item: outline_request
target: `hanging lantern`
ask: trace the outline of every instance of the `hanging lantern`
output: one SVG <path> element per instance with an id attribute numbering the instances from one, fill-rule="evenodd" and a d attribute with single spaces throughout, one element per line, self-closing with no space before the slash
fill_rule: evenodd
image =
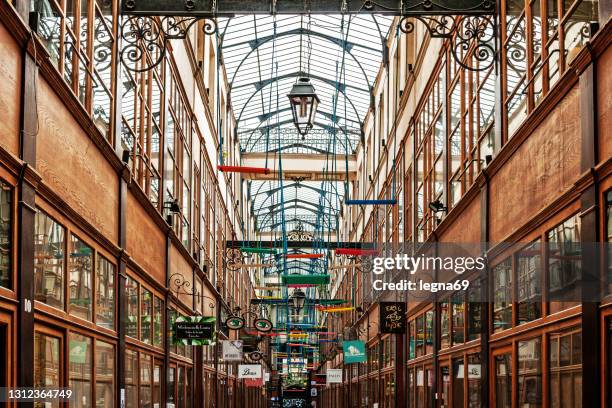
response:
<path id="1" fill-rule="evenodd" d="M 295 289 L 291 297 L 291 299 L 293 306 L 298 312 L 303 308 L 305 303 L 306 297 L 305 293 L 300 289 Z"/>
<path id="2" fill-rule="evenodd" d="M 292 90 L 288 95 L 291 104 L 291 108 L 293 116 L 293 121 L 297 128 L 299 133 L 304 137 L 313 126 L 317 107 L 320 101 L 315 92 L 314 86 L 310 83 L 310 79 L 306 77 L 301 77 L 293 86 Z"/>

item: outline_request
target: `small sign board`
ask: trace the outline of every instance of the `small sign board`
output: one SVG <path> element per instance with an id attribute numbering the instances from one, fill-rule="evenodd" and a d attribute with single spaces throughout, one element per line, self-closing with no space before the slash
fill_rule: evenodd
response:
<path id="1" fill-rule="evenodd" d="M 246 364 L 238 366 L 238 379 L 258 379 L 262 378 L 262 366 L 259 364 Z"/>
<path id="2" fill-rule="evenodd" d="M 222 343 L 222 348 L 223 360 L 228 361 L 242 361 L 243 357 L 243 344 L 242 340 L 224 340 Z"/>
<path id="3" fill-rule="evenodd" d="M 326 382 L 327 384 L 338 383 L 342 383 L 343 371 L 342 369 L 327 369 L 326 374 Z"/>
<path id="4" fill-rule="evenodd" d="M 175 344 L 177 343 L 187 345 L 209 345 L 213 342 L 215 335 L 215 317 L 197 316 L 186 316 L 188 317 L 178 316 L 173 324 L 173 339 Z"/>
<path id="5" fill-rule="evenodd" d="M 380 302 L 380 323 L 381 333 L 386 334 L 406 334 L 406 304 L 403 302 Z"/>
<path id="6" fill-rule="evenodd" d="M 366 351 L 364 342 L 360 340 L 355 340 L 351 341 L 345 341 L 342 343 L 343 349 L 344 363 L 347 364 L 355 363 L 359 363 L 367 361 Z"/>

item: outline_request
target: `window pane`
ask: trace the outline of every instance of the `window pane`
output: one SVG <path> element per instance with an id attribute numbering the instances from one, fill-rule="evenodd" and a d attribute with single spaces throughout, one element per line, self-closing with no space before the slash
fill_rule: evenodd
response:
<path id="1" fill-rule="evenodd" d="M 138 380 L 137 376 L 138 374 L 138 356 L 137 352 L 130 350 L 126 350 L 125 359 L 125 371 L 126 393 L 126 408 L 138 408 L 138 395 L 137 384 Z"/>
<path id="2" fill-rule="evenodd" d="M 463 293 L 457 293 L 453 295 L 452 306 L 452 320 L 453 344 L 463 343 L 465 341 L 464 337 L 465 323 L 465 315 L 464 313 L 465 309 L 464 298 Z"/>
<path id="3" fill-rule="evenodd" d="M 493 278 L 494 282 L 493 293 L 493 328 L 494 332 L 504 330 L 512 326 L 512 275 L 511 260 L 507 259 L 498 265 L 493 270 Z"/>
<path id="4" fill-rule="evenodd" d="M 36 332 L 34 336 L 34 387 L 38 388 L 47 387 L 59 387 L 61 374 L 60 347 L 60 339 Z M 34 404 L 34 408 L 55 408 L 60 406 L 58 399 L 44 402 L 37 400 Z"/>
<path id="5" fill-rule="evenodd" d="M 96 323 L 101 326 L 110 329 L 114 329 L 115 305 L 115 266 L 102 256 L 98 256 L 98 260 L 96 282 Z"/>
<path id="6" fill-rule="evenodd" d="M 511 353 L 495 356 L 495 406 L 498 408 L 512 408 L 512 357 Z"/>
<path id="7" fill-rule="evenodd" d="M 92 370 L 91 363 L 91 349 L 92 343 L 91 338 L 74 333 L 70 333 L 69 340 L 69 388 L 71 388 L 74 394 L 70 406 L 80 408 L 91 407 L 92 403 L 91 400 L 92 396 L 91 379 Z"/>
<path id="8" fill-rule="evenodd" d="M 162 320 L 163 302 L 159 297 L 154 297 L 154 308 L 153 343 L 156 346 L 163 347 L 163 333 Z"/>
<path id="9" fill-rule="evenodd" d="M 470 287 L 468 293 L 468 305 L 467 303 L 468 311 L 468 341 L 474 340 L 480 337 L 482 329 L 483 318 L 482 315 L 481 290 L 481 285 L 480 281 L 475 281 L 470 283 Z"/>
<path id="10" fill-rule="evenodd" d="M 551 313 L 576 304 L 579 298 L 579 281 L 581 277 L 581 254 L 580 231 L 580 220 L 578 215 L 575 215 L 551 230 L 548 234 L 549 248 L 548 269 L 549 279 L 549 298 L 551 301 Z"/>
<path id="11" fill-rule="evenodd" d="M 425 341 L 426 349 L 425 354 L 429 354 L 433 352 L 433 328 L 434 312 L 435 311 L 431 310 L 425 313 L 425 326 L 426 334 Z"/>
<path id="12" fill-rule="evenodd" d="M 531 340 L 518 342 L 518 391 L 519 405 L 524 408 L 531 408 L 540 407 L 542 403 L 541 361 L 541 341 L 539 337 Z"/>
<path id="13" fill-rule="evenodd" d="M 138 283 L 130 277 L 127 277 L 126 282 L 126 290 L 127 304 L 126 335 L 134 338 L 138 338 L 138 310 L 139 306 L 138 295 Z"/>
<path id="14" fill-rule="evenodd" d="M 11 186 L 0 180 L 0 286 L 10 288 L 11 284 L 11 273 L 12 263 L 11 259 L 12 243 L 12 218 L 13 210 L 12 197 L 13 191 Z"/>
<path id="15" fill-rule="evenodd" d="M 114 354 L 114 345 L 97 340 L 96 341 L 95 361 L 96 369 L 95 377 L 96 385 L 96 408 L 113 408 L 115 399 L 114 390 L 115 367 Z"/>
<path id="16" fill-rule="evenodd" d="M 445 348 L 450 346 L 450 318 L 449 305 L 448 301 L 444 301 L 446 302 L 441 303 L 440 309 L 441 317 L 441 348 Z"/>
<path id="17" fill-rule="evenodd" d="M 150 344 L 152 339 L 151 335 L 152 331 L 152 295 L 150 291 L 143 288 L 141 295 L 141 340 L 146 343 Z"/>
<path id="18" fill-rule="evenodd" d="M 534 320 L 541 317 L 541 261 L 539 240 L 529 245 L 518 252 L 517 257 L 518 302 L 518 324 L 520 324 Z"/>
<path id="19" fill-rule="evenodd" d="M 453 366 L 453 383 L 452 408 L 464 408 L 464 379 L 465 377 L 464 362 L 462 358 L 460 359 L 454 359 L 452 364 Z"/>
<path id="20" fill-rule="evenodd" d="M 69 312 L 71 315 L 83 318 L 83 319 L 92 320 L 92 276 L 93 250 L 77 237 L 71 234 L 71 242 L 69 264 L 69 301 L 70 305 Z"/>
<path id="21" fill-rule="evenodd" d="M 140 402 L 139 407 L 151 407 L 151 384 L 152 380 L 151 375 L 152 370 L 151 361 L 151 355 L 141 354 L 140 369 L 140 387 L 139 400 Z"/>
<path id="22" fill-rule="evenodd" d="M 39 211 L 35 217 L 35 235 L 34 239 L 35 247 L 35 299 L 57 308 L 64 309 L 64 287 L 63 283 L 64 277 L 64 241 L 65 233 L 63 227 L 57 223 L 45 214 Z"/>

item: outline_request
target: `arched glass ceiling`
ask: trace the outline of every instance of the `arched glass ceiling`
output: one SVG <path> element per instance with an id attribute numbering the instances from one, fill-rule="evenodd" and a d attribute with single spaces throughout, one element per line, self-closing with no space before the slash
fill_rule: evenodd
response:
<path id="1" fill-rule="evenodd" d="M 293 15 L 261 16 L 248 15 L 230 18 L 220 22 L 223 61 L 231 89 L 231 102 L 237 121 L 237 131 L 242 152 L 270 152 L 271 167 L 278 167 L 278 153 L 302 153 L 327 155 L 353 153 L 360 139 L 361 124 L 370 106 L 371 88 L 381 67 L 384 45 L 392 20 L 389 16 L 357 15 L 349 16 L 329 15 L 297 16 Z M 344 191 L 343 183 L 334 181 L 314 182 L 294 182 L 285 179 L 282 190 L 283 206 L 279 181 L 252 181 L 249 192 L 253 200 L 252 210 L 258 231 L 281 231 L 283 221 L 287 232 L 300 225 L 307 231 L 312 231 L 321 238 L 328 231 L 336 231 L 339 207 Z M 304 139 L 296 132 L 287 96 L 298 77 L 308 75 L 320 99 L 314 127 Z"/>
<path id="2" fill-rule="evenodd" d="M 353 152 L 359 139 L 361 123 L 368 110 L 370 102 L 370 89 L 380 68 L 383 52 L 383 40 L 387 35 L 392 19 L 384 16 L 362 15 L 347 16 L 331 15 L 295 16 L 288 15 L 264 16 L 249 15 L 231 18 L 221 23 L 223 61 L 231 87 L 231 100 L 238 123 L 238 132 L 243 152 L 262 152 L 267 146 L 287 152 L 318 153 L 331 147 L 334 134 L 336 138 L 336 153 Z M 290 136 L 295 133 L 287 96 L 297 78 L 305 75 L 309 76 L 321 101 L 319 106 L 314 132 L 304 139 Z M 276 34 L 274 28 L 276 18 Z"/>

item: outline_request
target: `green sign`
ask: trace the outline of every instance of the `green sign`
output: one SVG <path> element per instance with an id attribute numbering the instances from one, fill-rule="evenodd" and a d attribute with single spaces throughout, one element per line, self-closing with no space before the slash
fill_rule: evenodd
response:
<path id="1" fill-rule="evenodd" d="M 215 327 L 216 317 L 201 316 L 178 316 L 173 323 L 173 340 L 174 344 L 193 345 L 193 346 L 204 345 L 215 345 L 216 333 Z"/>
<path id="2" fill-rule="evenodd" d="M 364 341 L 359 340 L 352 341 L 345 341 L 342 343 L 344 356 L 344 363 L 347 364 L 355 363 L 359 363 L 367 361 L 366 350 Z"/>

